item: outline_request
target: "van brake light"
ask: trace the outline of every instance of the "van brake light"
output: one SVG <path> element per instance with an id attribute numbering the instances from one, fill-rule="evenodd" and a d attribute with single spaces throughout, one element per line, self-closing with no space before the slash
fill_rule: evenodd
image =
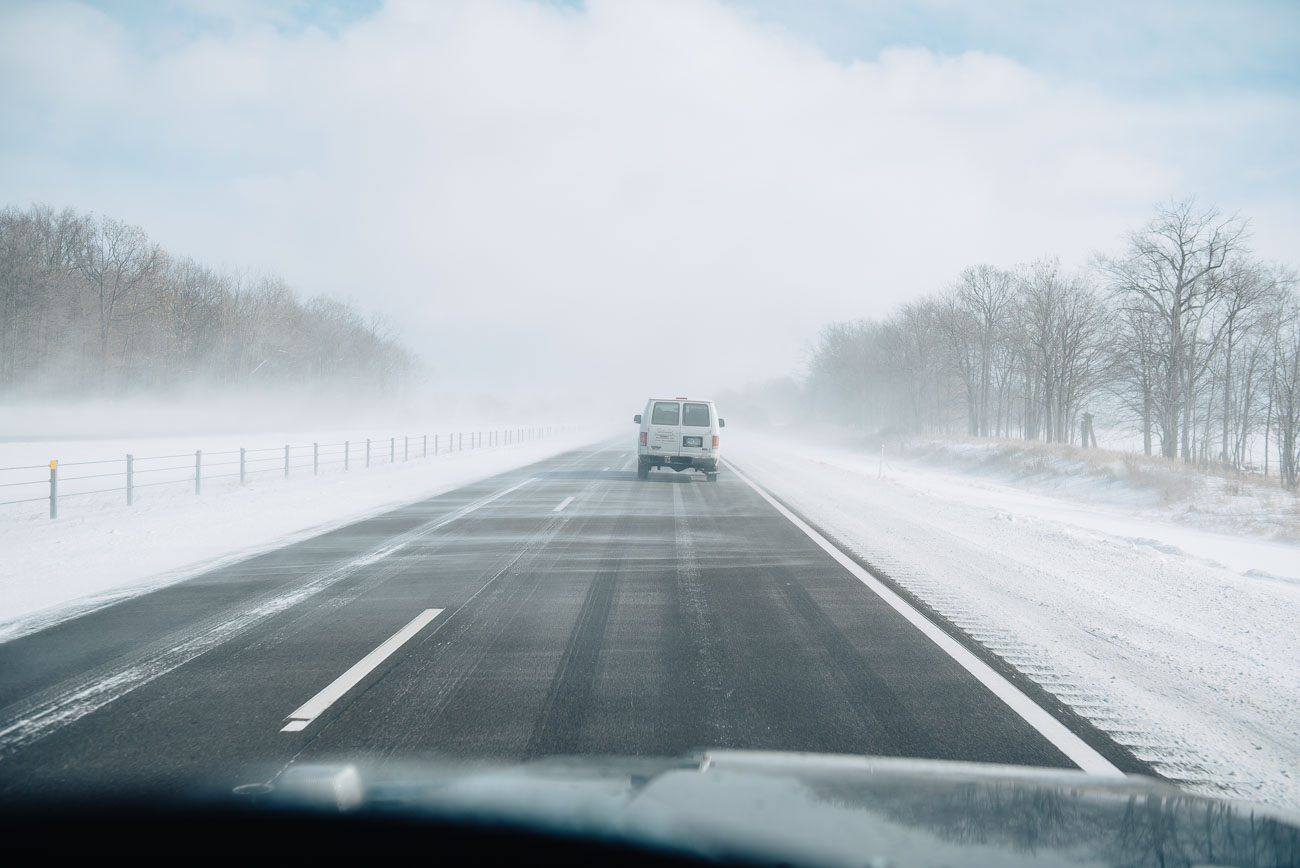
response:
<path id="1" fill-rule="evenodd" d="M 640 445 L 647 445 L 647 432 L 640 432 Z"/>
<path id="2" fill-rule="evenodd" d="M 716 449 L 719 445 L 719 435 L 713 435 L 712 440 L 712 446 Z"/>

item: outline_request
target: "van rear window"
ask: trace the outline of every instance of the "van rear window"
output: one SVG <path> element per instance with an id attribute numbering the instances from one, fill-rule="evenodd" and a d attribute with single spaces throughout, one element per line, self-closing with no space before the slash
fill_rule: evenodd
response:
<path id="1" fill-rule="evenodd" d="M 656 402 L 653 409 L 651 419 L 651 424 L 662 425 L 678 425 L 680 417 L 680 405 L 675 402 Z"/>
<path id="2" fill-rule="evenodd" d="M 684 406 L 684 414 L 683 425 L 694 427 L 708 427 L 710 424 L 710 415 L 708 405 L 703 403 L 686 403 Z"/>

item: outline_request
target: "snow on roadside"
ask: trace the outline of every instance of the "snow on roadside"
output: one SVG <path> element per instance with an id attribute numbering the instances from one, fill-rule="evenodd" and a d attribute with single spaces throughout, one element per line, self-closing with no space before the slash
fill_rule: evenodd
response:
<path id="1" fill-rule="evenodd" d="M 743 472 L 830 533 L 839 543 L 881 569 L 994 652 L 1172 779 L 1193 790 L 1300 808 L 1300 592 L 1300 546 L 1242 534 L 1212 534 L 1161 518 L 1147 498 L 1113 490 L 1099 503 L 1084 503 L 1077 486 L 1067 486 L 1070 499 L 1024 490 L 987 472 L 960 473 L 895 459 L 883 466 L 874 455 L 733 431 L 727 454 Z"/>
<path id="2" fill-rule="evenodd" d="M 1300 495 L 1281 489 L 1275 476 L 1205 470 L 1176 461 L 1129 452 L 1079 448 L 1062 444 L 986 439 L 955 438 L 924 440 L 907 445 L 906 458 L 966 475 L 977 475 L 1054 495 L 1097 504 L 1122 507 L 1134 513 L 1213 531 L 1229 530 L 1240 535 L 1300 543 Z"/>
<path id="3" fill-rule="evenodd" d="M 138 490 L 135 505 L 127 507 L 121 492 L 67 499 L 60 507 L 60 518 L 51 521 L 41 503 L 0 507 L 0 643 L 21 636 L 88 610 L 169 584 L 210 568 L 264 551 L 575 448 L 595 440 L 593 432 L 575 431 L 530 442 L 403 460 L 401 440 L 397 440 L 397 464 L 377 463 L 366 470 L 354 452 L 350 472 L 336 466 L 311 477 L 309 463 L 287 480 L 280 471 L 251 476 L 243 487 L 230 477 L 205 482 L 202 497 L 193 495 L 192 468 L 186 473 L 190 482 Z M 193 454 L 196 442 L 214 453 L 247 444 L 311 442 L 300 435 L 261 435 L 244 437 L 133 440 L 129 444 L 106 441 L 0 443 L 0 466 L 34 464 L 58 455 L 61 461 L 93 460 L 134 450 L 141 455 Z M 121 479 L 109 479 L 109 485 L 121 486 Z M 383 460 L 388 459 L 388 443 L 385 439 Z"/>

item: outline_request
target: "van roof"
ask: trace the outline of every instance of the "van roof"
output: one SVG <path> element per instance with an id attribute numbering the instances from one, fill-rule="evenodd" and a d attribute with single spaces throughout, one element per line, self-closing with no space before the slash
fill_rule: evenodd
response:
<path id="1" fill-rule="evenodd" d="M 697 403 L 702 403 L 713 404 L 713 400 L 705 399 L 691 398 L 679 396 L 672 397 L 652 397 L 647 400 L 654 401 L 689 401 Z"/>

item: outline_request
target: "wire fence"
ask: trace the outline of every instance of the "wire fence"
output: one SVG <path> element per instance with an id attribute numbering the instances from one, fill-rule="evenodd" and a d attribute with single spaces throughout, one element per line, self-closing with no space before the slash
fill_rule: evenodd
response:
<path id="1" fill-rule="evenodd" d="M 285 479 L 331 471 L 348 471 L 434 458 L 440 455 L 522 444 L 549 437 L 563 430 L 557 426 L 542 426 L 383 437 L 204 452 L 200 451 L 143 457 L 130 453 L 118 458 L 64 462 L 54 459 L 44 464 L 0 468 L 0 502 L 0 507 L 48 502 L 49 518 L 57 519 L 61 503 L 67 499 L 122 491 L 127 507 L 135 504 L 137 491 L 162 486 L 188 486 L 199 496 L 207 482 L 238 479 L 240 486 L 255 478 L 280 475 Z"/>

